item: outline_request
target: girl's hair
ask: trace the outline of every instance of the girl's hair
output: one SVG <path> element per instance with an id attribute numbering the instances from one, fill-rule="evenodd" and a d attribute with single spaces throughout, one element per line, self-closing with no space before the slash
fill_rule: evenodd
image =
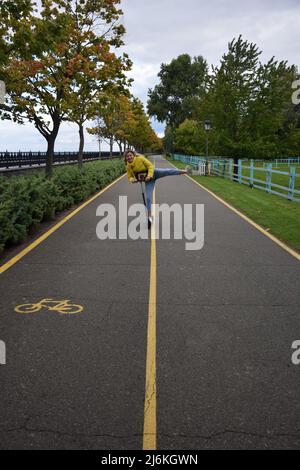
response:
<path id="1" fill-rule="evenodd" d="M 129 149 L 125 151 L 124 156 L 124 162 L 127 163 L 127 155 L 130 153 L 132 153 L 135 157 L 136 153 L 134 150 L 132 150 Z"/>

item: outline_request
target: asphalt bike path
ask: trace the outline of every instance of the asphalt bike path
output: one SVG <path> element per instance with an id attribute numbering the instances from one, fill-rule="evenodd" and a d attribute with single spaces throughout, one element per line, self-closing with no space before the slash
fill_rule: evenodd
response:
<path id="1" fill-rule="evenodd" d="M 157 409 L 158 448 L 179 449 L 209 449 L 300 448 L 300 405 L 299 401 L 300 381 L 300 367 L 291 363 L 293 341 L 300 338 L 300 262 L 185 176 L 158 181 L 156 188 L 156 203 L 204 203 L 204 247 L 198 251 L 185 251 L 185 240 L 157 240 Z M 171 165 L 159 157 L 156 163 L 164 168 Z"/>
<path id="2" fill-rule="evenodd" d="M 196 251 L 186 251 L 185 240 L 98 240 L 96 236 L 96 210 L 99 204 L 109 203 L 118 208 L 119 195 L 128 195 L 128 205 L 142 201 L 139 185 L 129 185 L 125 176 L 85 207 L 33 250 L 0 275 L 0 339 L 6 343 L 7 363 L 0 366 L 0 447 L 4 449 L 126 449 L 277 448 L 295 448 L 300 446 L 299 419 L 300 368 L 291 363 L 291 343 L 300 337 L 300 264 L 297 260 L 185 176 L 176 176 L 158 180 L 154 197 L 157 203 L 204 203 L 205 237 L 203 249 Z M 171 166 L 161 156 L 153 158 L 157 167 Z"/>
<path id="3" fill-rule="evenodd" d="M 95 216 L 98 204 L 111 203 L 117 208 L 119 194 L 127 194 L 129 204 L 134 203 L 140 194 L 124 177 L 62 226 L 41 244 L 1 275 L 1 317 L 0 339 L 6 342 L 7 364 L 0 366 L 1 387 L 0 400 L 0 448 L 73 449 L 137 449 L 142 447 L 148 301 L 150 248 L 148 241 L 107 240 L 101 241 L 96 237 L 96 225 L 100 218 Z M 70 304 L 83 306 L 82 312 L 70 314 L 44 308 L 34 313 L 16 313 L 15 307 L 29 303 L 36 303 L 48 298 L 56 301 L 69 300 Z"/>

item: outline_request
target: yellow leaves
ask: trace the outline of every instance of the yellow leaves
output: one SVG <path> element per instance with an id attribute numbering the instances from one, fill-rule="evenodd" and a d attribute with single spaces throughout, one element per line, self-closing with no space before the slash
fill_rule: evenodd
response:
<path id="1" fill-rule="evenodd" d="M 55 46 L 57 52 L 60 54 L 64 53 L 67 49 L 67 44 L 65 43 L 57 43 Z"/>
<path id="2" fill-rule="evenodd" d="M 74 77 L 75 74 L 79 72 L 88 72 L 90 67 L 90 64 L 88 60 L 83 55 L 79 53 L 80 54 L 76 54 L 73 58 L 69 60 L 66 66 L 66 76 L 69 77 Z"/>
<path id="3" fill-rule="evenodd" d="M 103 53 L 101 58 L 103 61 L 104 62 L 112 62 L 115 58 L 116 57 L 115 54 L 108 52 L 104 52 L 106 53 Z"/>
<path id="4" fill-rule="evenodd" d="M 35 74 L 43 70 L 44 69 L 44 65 L 42 61 L 35 60 L 31 60 L 26 62 L 25 63 L 25 64 L 29 73 L 34 75 Z"/>
<path id="5" fill-rule="evenodd" d="M 13 82 L 17 80 L 24 81 L 31 77 L 36 79 L 38 74 L 44 70 L 44 66 L 43 62 L 36 60 L 23 61 L 15 59 L 12 59 L 6 69 L 6 73 L 11 77 L 11 81 Z"/>
<path id="6" fill-rule="evenodd" d="M 100 129 L 99 127 L 96 127 L 92 128 L 86 128 L 87 132 L 92 135 L 96 135 L 100 134 Z"/>
<path id="7" fill-rule="evenodd" d="M 136 146 L 147 146 L 159 144 L 157 137 L 150 125 L 148 116 L 145 113 L 142 104 L 134 99 L 130 99 L 116 90 L 116 94 L 103 94 L 99 103 L 99 110 L 98 115 L 101 120 L 102 125 L 92 129 L 93 134 L 105 136 L 113 136 L 116 141 L 125 141 Z"/>
<path id="8" fill-rule="evenodd" d="M 16 98 L 15 100 L 16 104 L 17 104 L 21 106 L 26 106 L 29 102 L 28 100 L 17 97 Z"/>

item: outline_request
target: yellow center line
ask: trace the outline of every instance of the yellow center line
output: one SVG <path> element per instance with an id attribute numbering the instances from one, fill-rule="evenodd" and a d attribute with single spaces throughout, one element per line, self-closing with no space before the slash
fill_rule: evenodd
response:
<path id="1" fill-rule="evenodd" d="M 156 391 L 156 284 L 156 272 L 157 268 L 156 255 L 155 219 L 155 212 L 151 229 L 151 249 L 150 272 L 149 304 L 148 311 L 148 322 L 147 345 L 146 374 L 145 402 L 144 405 L 144 420 L 143 443 L 143 450 L 156 450 L 157 430 Z M 155 190 L 153 196 L 153 207 L 155 207 Z"/>

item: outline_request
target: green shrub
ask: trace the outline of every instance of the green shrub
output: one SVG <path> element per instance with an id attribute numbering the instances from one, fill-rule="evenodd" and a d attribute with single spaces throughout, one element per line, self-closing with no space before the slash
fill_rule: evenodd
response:
<path id="1" fill-rule="evenodd" d="M 118 159 L 110 161 L 98 161 L 86 163 L 81 171 L 77 166 L 67 166 L 55 168 L 53 177 L 50 181 L 42 173 L 35 173 L 22 176 L 0 177 L 0 254 L 7 245 L 24 241 L 30 229 L 37 228 L 42 221 L 53 219 L 57 213 L 81 202 L 92 194 L 103 188 L 117 177 L 124 173 L 125 169 L 123 161 Z"/>

